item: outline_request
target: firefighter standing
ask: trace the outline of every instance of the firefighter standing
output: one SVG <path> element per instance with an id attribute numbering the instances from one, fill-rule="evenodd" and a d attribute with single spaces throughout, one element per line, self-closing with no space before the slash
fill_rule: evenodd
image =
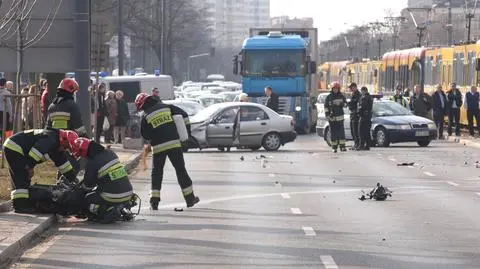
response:
<path id="1" fill-rule="evenodd" d="M 64 148 L 68 148 L 69 142 L 79 137 L 74 131 L 68 131 L 49 129 L 35 129 L 33 130 L 27 130 L 16 134 L 6 140 L 3 146 L 3 152 L 8 163 L 12 181 L 12 189 L 11 198 L 13 202 L 13 206 L 16 213 L 32 213 L 33 209 L 29 201 L 29 189 L 35 166 L 49 159 L 53 161 L 59 170 L 68 180 L 72 182 L 76 181 L 76 171 L 68 160 Z"/>
<path id="2" fill-rule="evenodd" d="M 361 96 L 360 92 L 357 87 L 357 83 L 352 83 L 349 87 L 349 88 L 352 92 L 352 96 L 350 101 L 348 105 L 350 112 L 350 125 L 352 137 L 354 141 L 354 146 L 350 149 L 352 150 L 356 150 L 359 146 L 359 139 L 360 141 L 359 132 L 359 125 L 358 104 L 359 100 Z"/>
<path id="3" fill-rule="evenodd" d="M 370 131 L 372 123 L 371 118 L 372 120 L 372 115 L 373 99 L 370 95 L 366 87 L 362 87 L 361 90 L 362 95 L 359 102 L 358 112 L 360 117 L 359 129 L 360 137 L 360 145 L 359 150 L 370 150 L 371 140 L 371 136 Z"/>
<path id="4" fill-rule="evenodd" d="M 120 161 L 117 155 L 111 150 L 107 149 L 97 142 L 84 138 L 79 138 L 70 144 L 70 149 L 75 157 L 82 157 L 87 159 L 84 179 L 82 182 L 82 187 L 87 193 L 81 204 L 81 211 L 87 211 L 93 215 L 95 220 L 106 223 L 117 220 L 121 214 L 117 205 L 130 201 L 133 195 L 133 189 L 124 166 Z"/>
<path id="5" fill-rule="evenodd" d="M 150 142 L 153 155 L 152 184 L 151 188 L 150 203 L 153 210 L 158 210 L 158 205 L 160 201 L 160 194 L 163 177 L 163 170 L 167 156 L 175 169 L 178 181 L 181 188 L 188 208 L 199 202 L 199 198 L 194 195 L 192 182 L 187 172 L 183 155 L 182 146 L 182 142 L 174 120 L 174 115 L 181 115 L 187 126 L 188 133 L 190 134 L 188 118 L 188 114 L 176 106 L 164 104 L 153 97 L 141 92 L 136 98 L 135 102 L 138 109 L 144 111 L 141 124 L 141 129 L 142 137 Z"/>
<path id="6" fill-rule="evenodd" d="M 331 144 L 333 152 L 336 153 L 339 145 L 341 151 L 346 151 L 345 144 L 344 116 L 344 108 L 346 104 L 346 98 L 340 91 L 341 86 L 339 82 L 334 82 L 331 87 L 332 89 L 330 94 L 326 98 L 324 106 L 325 114 L 329 122 L 330 129 L 331 135 Z"/>
<path id="7" fill-rule="evenodd" d="M 390 100 L 395 102 L 403 106 L 403 107 L 407 107 L 407 103 L 402 93 L 402 89 L 401 86 L 397 86 L 396 88 L 396 92 L 394 96 L 390 97 Z"/>

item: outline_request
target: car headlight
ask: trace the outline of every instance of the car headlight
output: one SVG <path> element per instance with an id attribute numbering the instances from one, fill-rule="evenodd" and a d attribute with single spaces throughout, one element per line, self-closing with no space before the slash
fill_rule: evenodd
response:
<path id="1" fill-rule="evenodd" d="M 409 125 L 387 125 L 385 126 L 387 129 L 400 130 L 410 130 L 411 128 L 411 126 Z"/>
<path id="2" fill-rule="evenodd" d="M 301 107 L 300 106 L 296 106 L 295 109 L 297 112 L 301 111 Z"/>
<path id="3" fill-rule="evenodd" d="M 435 123 L 428 123 L 428 128 L 431 129 L 436 129 L 437 128 Z"/>

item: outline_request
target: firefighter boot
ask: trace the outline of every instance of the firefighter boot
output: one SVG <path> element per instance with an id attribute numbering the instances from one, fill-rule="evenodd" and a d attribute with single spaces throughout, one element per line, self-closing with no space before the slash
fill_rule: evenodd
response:
<path id="1" fill-rule="evenodd" d="M 192 207 L 200 201 L 199 197 L 196 197 L 193 192 L 189 194 L 184 197 L 187 204 L 187 207 Z"/>
<path id="2" fill-rule="evenodd" d="M 29 199 L 27 198 L 18 198 L 13 200 L 12 204 L 13 202 L 14 211 L 15 213 L 32 214 L 36 213 L 36 211 L 32 206 Z"/>
<path id="3" fill-rule="evenodd" d="M 158 197 L 151 197 L 150 200 L 150 205 L 152 210 L 158 210 L 158 206 L 160 201 L 160 198 Z"/>

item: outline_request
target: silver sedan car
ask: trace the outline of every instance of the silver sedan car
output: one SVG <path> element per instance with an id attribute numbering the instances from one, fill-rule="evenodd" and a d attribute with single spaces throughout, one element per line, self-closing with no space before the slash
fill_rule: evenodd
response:
<path id="1" fill-rule="evenodd" d="M 280 115 L 267 107 L 260 104 L 243 102 L 229 102 L 225 103 L 214 104 L 201 111 L 190 119 L 191 127 L 191 137 L 188 143 L 188 148 L 228 148 L 233 147 L 257 150 L 263 147 L 268 151 L 276 151 L 283 145 L 296 139 L 296 133 L 294 130 L 294 121 L 292 117 L 287 115 Z"/>

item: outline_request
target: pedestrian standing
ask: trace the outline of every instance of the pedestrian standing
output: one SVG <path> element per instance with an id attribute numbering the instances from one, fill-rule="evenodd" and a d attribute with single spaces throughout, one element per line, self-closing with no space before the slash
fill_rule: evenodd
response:
<path id="1" fill-rule="evenodd" d="M 324 105 L 325 114 L 329 122 L 330 131 L 331 137 L 331 143 L 332 151 L 336 154 L 339 146 L 341 151 L 346 151 L 345 144 L 344 114 L 344 108 L 346 104 L 346 99 L 344 95 L 340 92 L 341 86 L 339 82 L 333 82 L 332 85 L 330 94 L 326 98 Z"/>
<path id="2" fill-rule="evenodd" d="M 241 93 L 238 98 L 239 100 L 239 102 L 248 102 L 248 95 L 245 93 Z"/>
<path id="3" fill-rule="evenodd" d="M 29 89 L 28 94 L 31 96 L 27 97 L 27 120 L 29 128 L 36 128 L 34 125 L 34 116 L 33 118 L 34 112 L 34 101 L 35 103 L 37 99 L 35 95 L 38 94 L 39 90 L 38 86 L 34 84 L 32 84 Z"/>
<path id="4" fill-rule="evenodd" d="M 423 91 L 420 85 L 415 85 L 414 89 L 414 93 L 410 100 L 410 109 L 413 111 L 414 115 L 415 115 L 426 118 L 431 118 L 430 116 L 431 112 L 432 104 L 431 106 L 430 96 L 429 96 L 425 93 Z"/>
<path id="5" fill-rule="evenodd" d="M 41 80 L 41 86 L 43 90 L 41 96 L 41 107 L 44 124 L 47 120 L 48 108 L 50 104 L 50 102 L 48 92 L 48 84 L 47 80 L 43 79 L 45 80 Z"/>
<path id="6" fill-rule="evenodd" d="M 29 128 L 28 127 L 28 101 L 27 97 L 22 97 L 21 102 L 21 115 L 22 123 L 24 127 L 24 129 L 31 129 Z M 27 87 L 23 87 L 20 93 L 22 95 L 28 95 L 29 88 Z"/>
<path id="7" fill-rule="evenodd" d="M 442 89 L 442 85 L 438 84 L 436 88 L 436 92 L 433 95 L 433 118 L 436 125 L 437 126 L 438 134 L 439 139 L 444 139 L 443 133 L 444 123 L 444 119 L 447 114 L 447 101 L 446 96 Z"/>
<path id="8" fill-rule="evenodd" d="M 3 127 L 4 123 L 6 126 L 6 130 L 8 131 L 12 130 L 13 120 L 11 116 L 12 116 L 12 108 L 11 99 L 7 97 L 4 96 L 8 95 L 12 95 L 11 94 L 6 87 L 7 82 L 5 78 L 0 78 L 0 127 L 4 128 Z M 3 113 L 7 113 L 6 117 L 7 121 L 5 124 L 3 121 Z"/>
<path id="9" fill-rule="evenodd" d="M 267 97 L 267 99 L 265 105 L 274 111 L 278 113 L 279 111 L 279 99 L 278 95 L 274 93 L 272 87 L 268 86 L 265 89 L 265 93 Z"/>
<path id="10" fill-rule="evenodd" d="M 462 98 L 462 94 L 456 86 L 456 83 L 450 83 L 450 89 L 447 93 L 447 99 L 448 121 L 448 129 L 447 131 L 449 136 L 451 136 L 453 127 L 455 124 L 455 135 L 460 137 L 460 109 L 463 104 Z"/>
<path id="11" fill-rule="evenodd" d="M 103 131 L 103 126 L 106 114 L 105 93 L 105 84 L 101 83 L 98 87 L 97 96 L 97 107 L 96 116 L 95 141 L 100 144 L 100 138 Z"/>
<path id="12" fill-rule="evenodd" d="M 350 124 L 351 134 L 354 141 L 354 146 L 349 149 L 353 150 L 356 150 L 359 146 L 360 139 L 359 134 L 359 124 L 358 105 L 359 99 L 360 101 L 361 94 L 357 87 L 357 83 L 352 83 L 349 87 L 350 91 L 352 92 L 352 96 L 350 101 L 348 105 L 350 112 Z"/>
<path id="13" fill-rule="evenodd" d="M 474 117 L 477 125 L 477 130 L 480 135 L 479 106 L 479 94 L 476 86 L 471 86 L 471 88 L 470 92 L 467 92 L 465 96 L 465 101 L 464 101 L 466 112 L 467 110 L 467 117 L 470 136 L 474 137 L 475 136 L 474 125 Z"/>
<path id="14" fill-rule="evenodd" d="M 123 143 L 126 133 L 126 128 L 129 118 L 129 111 L 128 106 L 124 99 L 123 98 L 124 94 L 121 90 L 117 90 L 115 94 L 116 95 L 117 107 L 117 115 L 116 123 L 114 127 L 114 139 L 115 143 L 120 144 L 118 143 Z"/>
<path id="15" fill-rule="evenodd" d="M 188 136 L 190 136 L 190 126 L 187 113 L 178 107 L 160 102 L 156 98 L 140 92 L 136 97 L 135 102 L 137 109 L 145 112 L 142 117 L 141 126 L 141 130 L 142 136 L 145 140 L 150 141 L 151 148 L 153 155 L 152 183 L 151 188 L 150 203 L 152 210 L 158 210 L 158 205 L 160 201 L 160 194 L 163 177 L 164 167 L 167 156 L 175 169 L 179 185 L 180 185 L 187 207 L 192 207 L 200 201 L 194 194 L 192 183 L 185 166 L 185 162 L 182 149 L 182 143 L 175 119 L 177 115 L 181 117 L 187 128 Z"/>
<path id="16" fill-rule="evenodd" d="M 395 95 L 393 95 L 390 99 L 390 100 L 395 102 L 405 107 L 407 106 L 405 99 L 402 93 L 402 89 L 401 86 L 397 86 L 396 90 Z"/>
<path id="17" fill-rule="evenodd" d="M 114 142 L 113 129 L 116 123 L 117 115 L 117 103 L 115 99 L 115 92 L 111 90 L 107 92 L 107 98 L 105 102 L 107 110 L 107 119 L 109 123 L 109 128 L 105 133 L 105 143 L 110 143 Z"/>
<path id="18" fill-rule="evenodd" d="M 370 150 L 371 140 L 371 132 L 370 134 L 372 123 L 372 117 L 373 99 L 369 93 L 367 87 L 361 87 L 361 93 L 362 95 L 359 102 L 358 112 L 360 117 L 359 127 L 360 139 L 360 145 L 359 150 Z"/>

